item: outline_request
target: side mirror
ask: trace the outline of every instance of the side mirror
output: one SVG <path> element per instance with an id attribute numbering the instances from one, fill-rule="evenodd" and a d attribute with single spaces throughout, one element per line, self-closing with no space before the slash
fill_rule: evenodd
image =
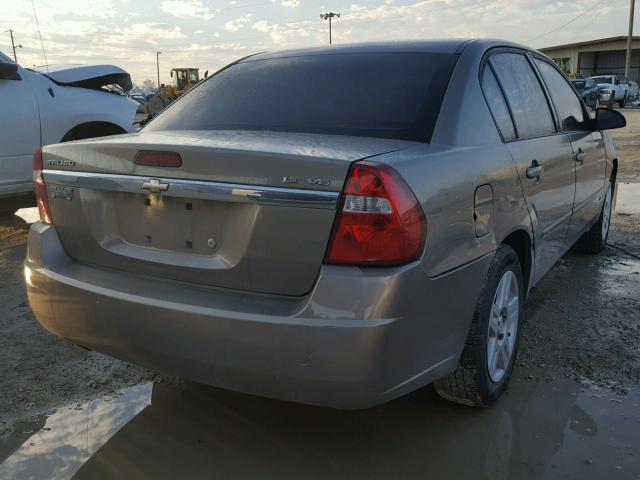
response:
<path id="1" fill-rule="evenodd" d="M 0 62 L 0 80 L 21 80 L 21 76 L 17 73 L 18 71 L 18 65 L 14 63 L 8 63 Z"/>
<path id="2" fill-rule="evenodd" d="M 603 108 L 597 108 L 594 123 L 594 130 L 608 130 L 626 127 L 626 118 L 620 113 L 614 110 Z"/>

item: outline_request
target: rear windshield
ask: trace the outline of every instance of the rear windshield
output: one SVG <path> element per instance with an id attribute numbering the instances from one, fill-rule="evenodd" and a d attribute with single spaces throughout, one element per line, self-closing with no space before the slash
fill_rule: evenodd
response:
<path id="1" fill-rule="evenodd" d="M 608 76 L 602 76 L 598 77 L 591 77 L 591 79 L 595 81 L 598 84 L 607 83 L 611 83 L 613 82 L 613 78 Z"/>
<path id="2" fill-rule="evenodd" d="M 430 140 L 446 87 L 457 59 L 457 55 L 437 53 L 359 53 L 325 54 L 258 60 L 246 60 L 221 71 L 204 82 L 170 107 L 146 127 L 144 131 L 183 130 L 259 130 L 347 135 L 426 141 Z"/>
<path id="3" fill-rule="evenodd" d="M 585 87 L 586 82 L 582 80 L 583 81 L 573 81 L 574 86 L 579 89 L 581 89 Z"/>

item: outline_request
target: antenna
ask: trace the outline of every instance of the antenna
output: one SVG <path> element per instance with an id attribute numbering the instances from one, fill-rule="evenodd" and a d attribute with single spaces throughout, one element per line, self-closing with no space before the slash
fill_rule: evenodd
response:
<path id="1" fill-rule="evenodd" d="M 35 3 L 34 0 L 31 0 L 34 16 L 38 30 L 40 40 L 44 58 L 46 67 L 47 74 L 49 74 L 49 66 L 43 41 L 40 27 L 36 11 Z"/>

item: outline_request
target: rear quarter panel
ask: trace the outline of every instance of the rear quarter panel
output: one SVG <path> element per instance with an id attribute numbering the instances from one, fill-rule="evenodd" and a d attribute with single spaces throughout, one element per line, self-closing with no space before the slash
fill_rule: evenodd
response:
<path id="1" fill-rule="evenodd" d="M 487 49 L 486 44 L 471 44 L 466 47 L 457 64 L 445 96 L 431 143 L 385 156 L 379 159 L 393 165 L 404 177 L 422 205 L 427 221 L 427 236 L 423 262 L 429 277 L 441 275 L 471 262 L 494 251 L 511 232 L 523 229 L 533 238 L 531 221 L 515 165 L 500 137 L 480 87 L 479 70 L 482 58 Z M 483 185 L 490 185 L 493 195 L 491 227 L 485 236 L 477 237 L 474 220 L 474 199 L 476 189 Z"/>

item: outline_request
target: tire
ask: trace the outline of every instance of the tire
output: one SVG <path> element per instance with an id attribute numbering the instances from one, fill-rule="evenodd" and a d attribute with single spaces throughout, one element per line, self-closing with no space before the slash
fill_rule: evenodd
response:
<path id="1" fill-rule="evenodd" d="M 35 198 L 33 193 L 28 193 L 15 196 L 0 198 L 0 215 L 12 215 L 17 210 L 23 208 L 28 208 L 36 206 Z"/>
<path id="2" fill-rule="evenodd" d="M 626 92 L 622 99 L 618 102 L 620 108 L 624 108 L 626 104 L 627 99 L 627 95 Z"/>
<path id="3" fill-rule="evenodd" d="M 611 180 L 608 183 L 607 190 L 598 221 L 586 232 L 578 240 L 575 245 L 575 250 L 580 253 L 589 254 L 597 254 L 603 251 L 607 243 L 609 231 L 612 206 L 613 184 Z"/>
<path id="4" fill-rule="evenodd" d="M 490 266 L 480 294 L 471 325 L 458 366 L 450 375 L 438 380 L 433 385 L 440 396 L 453 402 L 471 406 L 488 406 L 495 402 L 506 390 L 513 370 L 519 344 L 520 330 L 519 326 L 523 318 L 524 291 L 522 269 L 517 255 L 510 246 L 500 245 Z M 511 307 L 497 309 L 502 303 L 499 293 L 503 292 L 502 285 L 506 285 Z M 496 355 L 496 349 L 505 350 L 500 345 L 510 347 L 510 352 L 505 363 L 504 356 Z M 495 364 L 490 361 L 495 358 L 499 361 Z M 512 299 L 515 294 L 515 305 Z"/>

